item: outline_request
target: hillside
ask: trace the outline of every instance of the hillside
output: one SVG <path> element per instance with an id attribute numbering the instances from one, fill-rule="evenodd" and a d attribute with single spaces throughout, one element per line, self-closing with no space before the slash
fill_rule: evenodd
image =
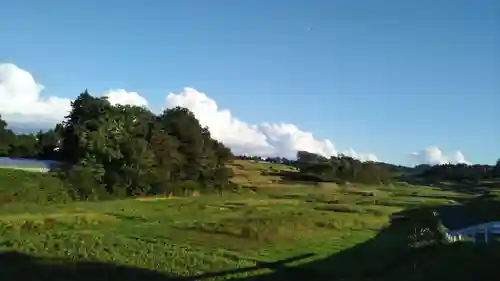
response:
<path id="1" fill-rule="evenodd" d="M 431 209 L 473 199 L 471 195 L 420 186 L 339 186 L 332 184 L 288 183 L 271 174 L 276 171 L 295 169 L 289 166 L 238 160 L 230 164 L 234 172 L 233 181 L 255 189 L 242 188 L 238 193 L 189 197 L 143 197 L 101 202 L 71 202 L 61 193 L 64 189 L 52 175 L 0 170 L 0 193 L 3 203 L 0 208 L 0 240 L 3 280 L 103 280 L 199 280 L 225 280 L 229 278 L 245 280 L 358 280 L 401 280 L 412 274 L 412 280 L 461 280 L 464 274 L 472 274 L 469 267 L 441 267 L 441 263 L 466 264 L 473 255 L 475 264 L 491 275 L 498 270 L 492 264 L 498 255 L 481 247 L 472 247 L 467 244 L 456 245 L 436 244 L 430 248 L 414 247 L 420 243 L 440 241 L 439 232 L 433 222 L 423 224 L 417 218 L 403 224 L 390 223 L 391 214 L 407 209 Z M 435 232 L 421 236 L 409 235 L 422 228 L 429 227 Z"/>
<path id="2" fill-rule="evenodd" d="M 495 166 L 473 165 L 440 165 L 426 168 L 420 173 L 405 167 L 364 161 L 343 155 L 327 157 L 305 151 L 297 151 L 296 159 L 240 159 L 223 143 L 213 138 L 209 130 L 186 108 L 176 107 L 157 114 L 144 107 L 115 105 L 86 91 L 76 98 L 65 121 L 48 131 L 35 134 L 16 134 L 7 128 L 7 123 L 0 118 L 0 158 L 0 198 L 0 255 L 3 280 L 229 280 L 245 279 L 257 280 L 408 280 L 408 275 L 415 280 L 456 280 L 468 274 L 496 273 L 494 245 L 489 248 L 472 246 L 467 242 L 450 245 L 444 235 L 447 226 L 499 220 L 498 194 L 500 173 L 500 160 Z M 462 264 L 474 256 L 474 267 L 444 268 L 442 264 Z M 473 272 L 480 265 L 482 272 Z"/>

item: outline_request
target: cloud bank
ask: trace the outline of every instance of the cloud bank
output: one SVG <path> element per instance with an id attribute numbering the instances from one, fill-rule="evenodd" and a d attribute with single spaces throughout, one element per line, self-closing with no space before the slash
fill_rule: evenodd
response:
<path id="1" fill-rule="evenodd" d="M 339 152 L 333 142 L 327 139 L 321 140 L 316 139 L 311 132 L 303 131 L 293 124 L 275 123 L 249 124 L 236 118 L 229 110 L 219 108 L 216 102 L 204 93 L 198 91 L 193 88 L 184 88 L 181 92 L 167 94 L 165 100 L 165 106 L 169 108 L 180 106 L 190 109 L 200 121 L 201 124 L 208 127 L 213 137 L 225 143 L 236 154 L 245 154 L 259 156 L 278 156 L 290 158 L 294 158 L 298 150 L 303 150 L 329 157 L 341 153 L 365 161 L 379 161 L 374 153 L 360 153 L 351 148 Z M 43 128 L 61 121 L 69 113 L 71 99 L 54 96 L 42 96 L 44 88 L 41 84 L 37 83 L 31 74 L 13 64 L 0 64 L 0 115 L 11 124 L 29 125 L 33 127 Z M 411 154 L 413 162 L 420 164 L 467 163 L 462 153 L 458 151 L 451 155 L 444 155 L 436 146 Z M 142 96 L 135 92 L 129 92 L 123 89 L 113 89 L 102 94 L 113 104 L 148 106 L 148 101 Z"/>
<path id="2" fill-rule="evenodd" d="M 466 160 L 465 157 L 461 151 L 456 151 L 452 153 L 447 155 L 436 146 L 430 146 L 418 152 L 415 152 L 410 155 L 412 159 L 411 158 L 413 165 L 424 164 L 434 165 L 449 164 L 472 164 Z"/>
<path id="3" fill-rule="evenodd" d="M 199 119 L 201 124 L 208 127 L 213 137 L 223 142 L 227 145 L 237 154 L 245 154 L 259 156 L 280 156 L 290 158 L 294 158 L 297 151 L 302 150 L 322 155 L 326 157 L 337 155 L 339 152 L 331 141 L 326 139 L 322 140 L 315 139 L 311 132 L 303 131 L 293 124 L 282 123 L 276 124 L 265 123 L 254 125 L 248 124 L 234 117 L 229 110 L 218 108 L 217 103 L 206 95 L 192 88 L 185 88 L 179 93 L 171 93 L 166 96 L 166 104 L 167 108 L 178 106 L 189 108 L 195 115 Z M 377 157 L 372 153 L 359 153 L 351 149 L 342 152 L 343 154 L 357 158 L 363 161 L 378 161 Z"/>

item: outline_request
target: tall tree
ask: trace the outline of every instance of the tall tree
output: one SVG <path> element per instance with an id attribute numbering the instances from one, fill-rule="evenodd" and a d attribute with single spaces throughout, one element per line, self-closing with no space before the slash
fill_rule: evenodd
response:
<path id="1" fill-rule="evenodd" d="M 59 150 L 61 145 L 62 137 L 62 128 L 63 130 L 62 124 L 57 124 L 54 129 L 49 130 L 44 132 L 40 131 L 36 136 L 37 137 L 38 147 L 39 152 L 38 156 L 40 159 L 51 160 L 59 160 L 61 155 L 60 156 Z"/>
<path id="2" fill-rule="evenodd" d="M 212 139 L 208 130 L 202 127 L 191 111 L 179 107 L 166 110 L 157 117 L 144 107 L 112 105 L 104 98 L 93 97 L 85 90 L 72 104 L 72 109 L 62 126 L 61 134 L 62 138 L 60 152 L 63 160 L 74 167 L 72 178 L 77 179 L 81 178 L 79 173 L 91 178 L 99 188 L 92 190 L 81 187 L 77 189 L 84 193 L 86 198 L 96 193 L 101 193 L 100 187 L 104 187 L 107 193 L 117 196 L 137 195 L 149 193 L 153 189 L 166 191 L 167 186 L 173 186 L 181 181 L 188 181 L 192 183 L 181 185 L 190 188 L 197 186 L 211 188 L 227 184 L 229 175 L 223 166 L 232 156 L 230 150 L 222 144 Z"/>

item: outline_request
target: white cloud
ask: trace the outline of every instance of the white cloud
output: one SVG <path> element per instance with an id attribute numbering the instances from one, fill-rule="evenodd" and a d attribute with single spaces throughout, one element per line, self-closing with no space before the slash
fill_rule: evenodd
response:
<path id="1" fill-rule="evenodd" d="M 167 109 L 177 106 L 185 107 L 191 110 L 200 121 L 201 124 L 208 127 L 213 137 L 221 141 L 230 147 L 235 154 L 245 154 L 259 156 L 281 156 L 289 158 L 294 158 L 298 150 L 303 150 L 329 157 L 339 154 L 333 143 L 329 140 L 319 140 L 315 139 L 312 133 L 300 130 L 296 125 L 283 123 L 277 124 L 272 124 L 266 123 L 255 125 L 248 124 L 234 117 L 229 110 L 219 109 L 215 101 L 210 98 L 205 94 L 198 91 L 192 88 L 184 88 L 182 92 L 178 93 L 170 93 L 166 98 Z M 373 154 L 360 154 L 351 149 L 344 154 L 360 159 L 364 161 L 368 160 L 377 161 L 377 157 Z"/>
<path id="2" fill-rule="evenodd" d="M 61 121 L 69 113 L 71 100 L 67 98 L 62 98 L 55 96 L 51 96 L 44 98 L 41 94 L 44 88 L 41 84 L 37 83 L 32 75 L 28 72 L 12 64 L 7 63 L 3 64 L 0 63 L 0 113 L 7 122 L 23 125 L 30 123 L 34 127 L 38 126 L 42 127 L 51 126 L 56 123 Z M 128 92 L 122 89 L 106 91 L 105 95 L 112 104 L 126 104 L 142 106 L 147 106 L 147 100 L 135 92 Z"/>
<path id="3" fill-rule="evenodd" d="M 104 94 L 108 99 L 109 102 L 113 105 L 119 104 L 122 105 L 146 106 L 148 105 L 148 103 L 146 99 L 135 92 L 127 92 L 126 90 L 122 89 L 117 89 L 113 90 L 110 90 Z"/>
<path id="4" fill-rule="evenodd" d="M 410 155 L 411 156 L 412 164 L 416 165 L 421 164 L 437 165 L 450 163 L 451 164 L 472 164 L 465 159 L 465 157 L 461 151 L 456 151 L 452 153 L 447 155 L 442 152 L 438 147 L 434 146 L 430 146 L 418 152 L 415 152 Z"/>
<path id="5" fill-rule="evenodd" d="M 202 125 L 209 127 L 213 137 L 225 143 L 237 154 L 244 154 L 266 156 L 283 156 L 289 158 L 294 158 L 297 150 L 304 150 L 322 155 L 327 157 L 335 155 L 339 152 L 330 140 L 321 140 L 315 139 L 312 133 L 300 130 L 296 125 L 281 123 L 277 124 L 265 123 L 254 125 L 248 124 L 234 117 L 230 111 L 218 108 L 217 103 L 206 95 L 192 88 L 186 88 L 179 93 L 166 95 L 166 107 L 182 106 L 192 110 Z M 0 113 L 5 120 L 20 127 L 41 128 L 51 126 L 60 121 L 66 116 L 70 108 L 71 99 L 54 96 L 42 97 L 43 86 L 35 81 L 31 74 L 13 64 L 0 64 Z M 438 147 L 430 147 L 411 155 L 413 164 L 469 163 L 460 151 L 455 152 L 449 155 L 444 155 Z M 148 106 L 147 100 L 135 92 L 128 92 L 123 89 L 110 90 L 104 94 L 112 104 L 127 104 L 141 106 Z M 377 161 L 377 157 L 371 153 L 359 153 L 350 148 L 341 152 L 346 155 L 357 158 L 363 161 Z"/>
<path id="6" fill-rule="evenodd" d="M 372 153 L 362 154 L 360 154 L 355 151 L 351 148 L 347 150 L 342 152 L 344 155 L 359 159 L 362 161 L 379 161 L 376 155 Z"/>
<path id="7" fill-rule="evenodd" d="M 9 121 L 24 122 L 51 123 L 62 120 L 70 108 L 70 100 L 53 96 L 42 98 L 41 93 L 44 87 L 36 82 L 30 73 L 12 64 L 0 64 L 0 112 L 5 120 Z"/>

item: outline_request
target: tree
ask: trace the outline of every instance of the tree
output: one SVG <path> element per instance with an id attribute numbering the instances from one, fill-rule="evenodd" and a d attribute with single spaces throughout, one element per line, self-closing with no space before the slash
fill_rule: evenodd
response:
<path id="1" fill-rule="evenodd" d="M 39 153 L 38 154 L 38 158 L 48 160 L 59 160 L 60 155 L 59 152 L 60 147 L 62 138 L 61 134 L 62 132 L 62 124 L 57 124 L 54 129 L 51 129 L 47 131 L 43 132 L 41 131 L 36 134 L 38 149 Z"/>
<path id="2" fill-rule="evenodd" d="M 61 127 L 61 160 L 78 169 L 74 170 L 91 176 L 97 185 L 103 185 L 107 193 L 117 196 L 142 195 L 155 191 L 165 192 L 183 181 L 197 182 L 196 186 L 209 190 L 217 186 L 225 186 L 228 181 L 228 173 L 222 170 L 224 165 L 232 156 L 230 150 L 221 143 L 211 138 L 208 128 L 203 128 L 192 112 L 180 107 L 166 110 L 158 117 L 144 107 L 112 105 L 104 98 L 93 97 L 85 90 L 72 104 L 72 109 Z M 79 178 L 76 174 L 71 178 Z M 190 188 L 196 185 L 190 184 Z"/>
<path id="3" fill-rule="evenodd" d="M 10 146 L 14 143 L 15 139 L 15 135 L 12 131 L 7 128 L 7 123 L 4 119 L 3 121 L 1 114 L 0 117 L 0 157 L 4 157 L 9 156 Z"/>
<path id="4" fill-rule="evenodd" d="M 38 145 L 37 146 L 38 141 L 35 135 L 29 134 L 21 134 L 23 135 L 18 135 L 14 138 L 12 143 L 10 144 L 10 148 L 8 153 L 9 157 L 20 158 L 36 158 L 39 152 Z"/>
<path id="5" fill-rule="evenodd" d="M 499 158 L 496 162 L 496 163 L 492 170 L 492 176 L 495 177 L 500 177 L 500 160 Z"/>
<path id="6" fill-rule="evenodd" d="M 179 151 L 180 141 L 174 136 L 170 135 L 162 130 L 154 130 L 151 135 L 150 144 L 155 156 L 155 160 L 154 167 L 156 176 L 160 182 L 175 182 L 184 178 L 183 167 L 185 160 L 185 156 Z"/>
<path id="7" fill-rule="evenodd" d="M 337 156 L 333 156 L 328 159 L 319 155 L 303 151 L 299 151 L 297 154 L 297 167 L 299 168 L 299 172 L 303 175 L 302 179 L 306 180 L 323 181 L 332 181 L 340 183 L 349 182 L 355 182 L 371 184 L 376 184 L 389 182 L 391 178 L 391 174 L 390 171 L 372 162 L 362 162 L 356 159 L 341 154 Z"/>
<path id="8" fill-rule="evenodd" d="M 179 141 L 178 151 L 186 157 L 182 164 L 182 169 L 184 173 L 182 180 L 192 180 L 196 181 L 200 180 L 204 171 L 203 170 L 205 154 L 203 130 L 192 112 L 184 108 L 178 107 L 166 110 L 158 117 L 166 133 L 176 137 Z"/>
<path id="9" fill-rule="evenodd" d="M 495 177 L 495 166 L 483 165 L 450 164 L 445 164 L 439 165 L 432 166 L 420 173 L 420 176 L 428 181 L 441 181 L 445 180 L 450 181 L 469 181 L 478 182 L 484 179 Z"/>

